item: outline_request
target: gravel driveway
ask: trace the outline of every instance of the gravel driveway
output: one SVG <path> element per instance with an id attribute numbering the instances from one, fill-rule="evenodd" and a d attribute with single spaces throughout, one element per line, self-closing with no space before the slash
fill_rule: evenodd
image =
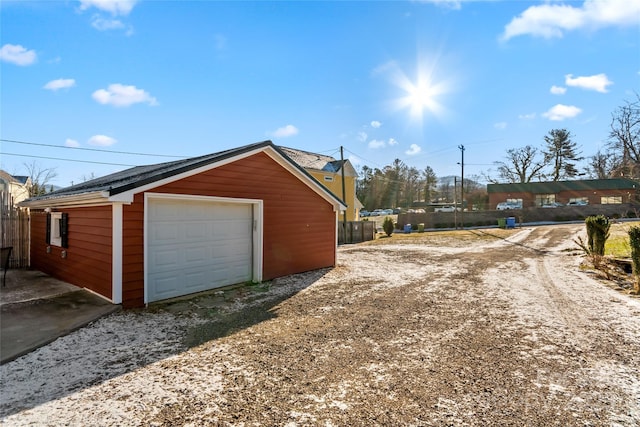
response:
<path id="1" fill-rule="evenodd" d="M 572 241 L 583 225 L 533 227 L 514 231 L 493 230 L 401 236 L 339 248 L 337 268 L 281 278 L 267 285 L 250 286 L 233 292 L 220 292 L 140 311 L 121 311 L 1 367 L 0 414 L 4 425 L 179 426 L 183 425 L 344 426 L 443 426 L 631 426 L 640 424 L 640 300 L 604 285 L 579 267 L 582 258 Z"/>

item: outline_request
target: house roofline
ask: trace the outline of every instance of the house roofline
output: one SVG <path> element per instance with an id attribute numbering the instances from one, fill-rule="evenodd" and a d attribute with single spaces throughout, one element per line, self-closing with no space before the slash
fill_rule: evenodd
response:
<path id="1" fill-rule="evenodd" d="M 336 210 L 344 211 L 347 207 L 343 201 L 320 183 L 304 169 L 280 150 L 270 141 L 265 141 L 225 151 L 219 155 L 206 156 L 201 160 L 180 167 L 155 174 L 141 180 L 119 186 L 101 190 L 48 196 L 46 195 L 21 202 L 20 206 L 33 208 L 91 206 L 118 203 L 131 203 L 135 194 L 150 190 L 161 185 L 199 173 L 205 170 L 216 168 L 260 152 L 264 152 L 286 169 L 305 182 L 318 194 L 334 206 Z M 278 161 L 272 153 L 277 153 Z"/>
<path id="2" fill-rule="evenodd" d="M 53 207 L 75 207 L 88 206 L 105 205 L 113 203 L 109 199 L 109 194 L 105 191 L 98 191 L 79 194 L 74 194 L 65 196 L 61 196 L 53 198 L 42 198 L 23 201 L 17 204 L 20 207 L 25 207 L 33 209 L 43 209 Z"/>

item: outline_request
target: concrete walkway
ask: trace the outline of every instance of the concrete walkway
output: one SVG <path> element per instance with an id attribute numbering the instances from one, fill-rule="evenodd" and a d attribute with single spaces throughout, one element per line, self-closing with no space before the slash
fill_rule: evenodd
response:
<path id="1" fill-rule="evenodd" d="M 8 270 L 6 280 L 6 287 L 0 289 L 0 364 L 3 364 L 30 352 L 121 308 L 88 291 L 50 277 L 38 271 L 28 270 Z"/>

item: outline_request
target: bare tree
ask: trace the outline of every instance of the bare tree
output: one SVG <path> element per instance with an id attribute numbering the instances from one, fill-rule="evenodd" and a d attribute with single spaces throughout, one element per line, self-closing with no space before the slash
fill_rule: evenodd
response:
<path id="1" fill-rule="evenodd" d="M 47 185 L 49 185 L 51 181 L 57 177 L 57 173 L 55 168 L 42 168 L 42 166 L 33 160 L 31 163 L 24 163 L 24 167 L 26 168 L 28 175 L 31 181 L 31 186 L 29 189 L 29 196 L 32 197 L 42 195 L 47 193 Z"/>
<path id="2" fill-rule="evenodd" d="M 541 178 L 543 169 L 548 165 L 545 159 L 539 159 L 539 152 L 537 148 L 528 145 L 521 148 L 507 150 L 506 162 L 495 162 L 500 180 L 504 182 L 515 183 L 527 183 L 536 178 Z"/>
<path id="3" fill-rule="evenodd" d="M 599 150 L 596 154 L 588 158 L 588 164 L 586 169 L 587 173 L 591 178 L 598 179 L 606 179 L 610 177 L 614 169 L 619 162 L 615 155 L 611 153 L 604 153 Z"/>
<path id="4" fill-rule="evenodd" d="M 640 95 L 636 93 L 636 101 L 626 101 L 626 104 L 620 107 L 612 114 L 611 131 L 609 135 L 608 147 L 620 160 L 614 169 L 613 174 L 617 176 L 621 176 L 636 177 L 640 176 Z"/>
<path id="5" fill-rule="evenodd" d="M 565 129 L 553 129 L 544 138 L 546 145 L 546 149 L 543 153 L 545 158 L 545 162 L 552 166 L 550 176 L 553 181 L 558 181 L 562 179 L 575 177 L 579 173 L 575 163 L 583 159 L 577 152 L 577 144 L 571 140 L 571 133 Z"/>

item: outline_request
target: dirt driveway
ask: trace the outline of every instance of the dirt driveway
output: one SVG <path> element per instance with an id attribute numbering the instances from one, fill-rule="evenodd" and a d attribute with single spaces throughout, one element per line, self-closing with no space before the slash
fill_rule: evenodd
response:
<path id="1" fill-rule="evenodd" d="M 514 426 L 628 426 L 640 424 L 640 301 L 600 283 L 579 267 L 581 257 L 571 239 L 584 227 L 573 225 L 504 230 L 469 231 L 456 234 L 427 233 L 410 239 L 402 236 L 339 248 L 338 268 L 298 275 L 226 294 L 219 293 L 136 312 L 119 312 L 1 367 L 0 413 L 4 425 L 127 425 L 162 426 L 199 425 L 330 426 L 413 425 Z"/>

